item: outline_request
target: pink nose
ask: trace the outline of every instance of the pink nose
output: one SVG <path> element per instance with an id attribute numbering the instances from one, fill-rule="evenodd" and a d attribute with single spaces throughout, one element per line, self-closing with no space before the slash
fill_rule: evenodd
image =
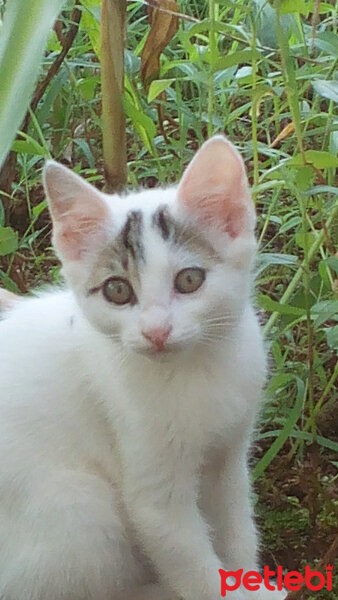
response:
<path id="1" fill-rule="evenodd" d="M 172 329 L 171 325 L 170 327 L 162 327 L 151 329 L 146 330 L 142 330 L 143 336 L 153 344 L 158 351 L 162 351 Z"/>

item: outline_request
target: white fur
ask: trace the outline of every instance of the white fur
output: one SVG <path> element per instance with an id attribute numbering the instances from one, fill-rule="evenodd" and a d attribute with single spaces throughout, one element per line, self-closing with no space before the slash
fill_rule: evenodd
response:
<path id="1" fill-rule="evenodd" d="M 201 259 L 179 250 L 168 250 L 168 244 L 150 227 L 151 215 L 158 204 L 168 203 L 178 217 L 182 211 L 175 187 L 167 190 L 145 191 L 122 198 L 99 195 L 111 214 L 110 236 L 118 231 L 128 210 L 140 207 L 147 221 L 146 261 L 136 307 L 116 307 L 106 302 L 101 294 L 86 295 L 87 277 L 96 256 L 93 247 L 80 262 L 64 259 L 64 271 L 71 291 L 54 291 L 18 304 L 0 326 L 0 598 L 4 600 L 68 600 L 167 599 L 181 596 L 184 600 L 214 600 L 220 597 L 220 568 L 256 570 L 257 541 L 249 504 L 249 488 L 246 461 L 247 450 L 265 376 L 265 359 L 259 326 L 250 301 L 250 264 L 254 249 L 252 226 L 235 240 L 214 230 L 209 236 L 223 261 L 211 269 L 204 284 L 196 294 L 172 298 L 171 283 L 174 272 Z M 147 355 L 149 343 L 140 333 L 147 324 L 158 326 L 169 323 L 173 327 L 167 355 Z M 256 592 L 237 591 L 226 595 L 232 600 L 277 600 L 285 595 L 264 590 Z M 225 319 L 214 340 L 205 339 L 205 325 L 211 316 Z"/>

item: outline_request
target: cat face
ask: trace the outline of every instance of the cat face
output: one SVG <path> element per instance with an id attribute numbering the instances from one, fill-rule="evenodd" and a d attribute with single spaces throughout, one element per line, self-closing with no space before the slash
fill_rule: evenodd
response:
<path id="1" fill-rule="evenodd" d="M 45 171 L 45 185 L 53 221 L 53 237 L 54 245 L 62 261 L 64 273 L 84 313 L 94 327 L 129 351 L 144 354 L 151 357 L 192 349 L 197 345 L 209 349 L 228 336 L 244 306 L 250 290 L 250 268 L 255 247 L 254 230 L 255 218 L 242 159 L 236 150 L 225 138 L 217 136 L 205 143 L 190 164 L 177 188 L 159 189 L 132 193 L 125 197 L 102 194 L 64 167 L 52 162 L 47 163 Z"/>

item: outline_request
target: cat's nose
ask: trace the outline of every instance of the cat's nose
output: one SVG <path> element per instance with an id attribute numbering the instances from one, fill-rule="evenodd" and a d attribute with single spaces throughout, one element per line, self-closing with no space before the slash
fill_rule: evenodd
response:
<path id="1" fill-rule="evenodd" d="M 153 344 L 158 351 L 162 351 L 172 329 L 171 325 L 170 327 L 161 327 L 150 329 L 142 330 L 142 335 L 149 341 Z"/>

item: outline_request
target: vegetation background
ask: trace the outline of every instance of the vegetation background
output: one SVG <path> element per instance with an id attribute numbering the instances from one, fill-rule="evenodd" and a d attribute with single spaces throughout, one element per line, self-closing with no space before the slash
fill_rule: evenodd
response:
<path id="1" fill-rule="evenodd" d="M 338 149 L 337 3 L 333 0 L 147 0 L 54 0 L 0 0 L 0 11 L 4 18 L 0 41 L 0 283 L 9 290 L 23 294 L 36 285 L 59 281 L 59 266 L 50 248 L 50 223 L 41 186 L 41 168 L 46 157 L 54 157 L 102 188 L 111 189 L 127 185 L 150 186 L 176 181 L 197 147 L 212 133 L 224 132 L 236 143 L 245 158 L 258 215 L 259 258 L 257 264 L 257 301 L 271 358 L 271 373 L 260 427 L 256 434 L 252 461 L 256 510 L 263 533 L 262 556 L 264 563 L 302 571 L 305 564 L 317 565 L 335 562 L 338 552 L 338 394 L 337 390 L 338 312 L 338 189 L 337 185 Z M 338 598 L 338 593 L 321 591 L 320 600 Z M 312 598 L 311 593 L 304 589 L 292 598 Z"/>

